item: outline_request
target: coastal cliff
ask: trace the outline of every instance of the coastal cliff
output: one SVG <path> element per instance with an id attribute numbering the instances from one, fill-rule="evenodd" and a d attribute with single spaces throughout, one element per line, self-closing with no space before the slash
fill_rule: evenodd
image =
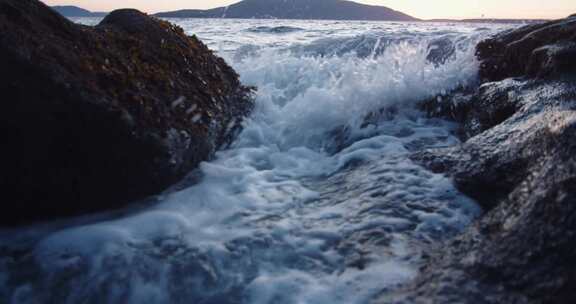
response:
<path id="1" fill-rule="evenodd" d="M 37 0 L 0 0 L 0 89 L 4 106 L 0 114 L 0 133 L 3 143 L 0 178 L 3 196 L 15 199 L 10 211 L 2 212 L 0 223 L 6 225 L 26 223 L 35 220 L 80 214 L 125 206 L 129 202 L 159 193 L 182 178 L 202 161 L 210 159 L 216 150 L 228 144 L 241 127 L 242 119 L 252 110 L 252 88 L 241 86 L 236 72 L 195 37 L 188 37 L 181 28 L 134 10 L 121 10 L 111 13 L 96 28 L 74 24 Z"/>

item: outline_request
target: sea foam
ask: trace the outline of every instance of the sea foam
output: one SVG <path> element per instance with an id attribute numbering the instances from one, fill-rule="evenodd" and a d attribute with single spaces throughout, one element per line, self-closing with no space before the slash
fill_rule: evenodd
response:
<path id="1" fill-rule="evenodd" d="M 458 193 L 448 178 L 430 172 L 409 161 L 410 151 L 431 147 L 457 144 L 451 123 L 427 118 L 413 107 L 418 101 L 475 82 L 478 65 L 474 57 L 474 45 L 487 31 L 446 27 L 441 32 L 426 24 L 410 26 L 408 32 L 402 24 L 322 22 L 315 29 L 283 32 L 288 42 L 281 42 L 269 32 L 237 31 L 263 26 L 264 21 L 224 21 L 216 27 L 201 33 L 239 72 L 244 83 L 258 87 L 255 113 L 244 123 L 244 129 L 230 149 L 218 152 L 216 159 L 202 164 L 194 174 L 201 176 L 199 182 L 159 196 L 157 204 L 122 217 L 83 225 L 76 224 L 37 240 L 31 259 L 4 264 L 0 283 L 16 303 L 48 302 L 57 298 L 63 303 L 92 302 L 121 303 L 365 303 L 376 294 L 389 290 L 415 277 L 424 245 L 449 237 L 462 230 L 480 211 L 474 202 Z M 447 35 L 446 30 L 451 30 L 454 53 L 441 65 L 429 59 L 433 39 Z M 195 20 L 177 21 L 192 34 L 207 25 Z M 367 36 L 376 38 L 355 48 L 348 47 Z M 309 24 L 285 22 L 292 28 L 309 29 Z M 327 53 L 326 49 L 337 49 L 346 44 L 346 51 Z M 258 46 L 239 56 L 249 44 Z M 330 33 L 340 37 L 326 40 L 323 36 Z M 228 38 L 239 35 L 236 42 L 227 42 Z M 22 275 L 18 271 L 29 271 L 33 277 Z M 217 32 L 221 40 L 213 41 Z"/>

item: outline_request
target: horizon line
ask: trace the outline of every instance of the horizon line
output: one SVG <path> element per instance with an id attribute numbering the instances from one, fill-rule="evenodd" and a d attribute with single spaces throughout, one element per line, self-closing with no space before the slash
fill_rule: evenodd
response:
<path id="1" fill-rule="evenodd" d="M 494 17 L 482 15 L 475 17 L 446 17 L 426 18 L 422 18 L 387 6 L 368 4 L 362 4 L 365 5 L 379 7 L 386 7 L 391 9 L 408 15 L 416 19 L 423 21 L 446 20 L 460 21 L 465 20 L 540 20 L 544 21 L 549 20 L 556 20 L 568 17 L 572 15 L 569 12 L 566 16 L 544 17 Z M 55 4 L 51 5 L 44 3 L 49 6 L 72 6 L 87 10 L 93 13 L 109 13 L 116 10 L 123 9 L 135 9 L 148 14 L 153 15 L 161 13 L 171 12 L 185 10 L 199 10 L 204 11 L 222 7 L 226 7 L 226 5 L 207 8 L 194 8 L 184 7 L 172 9 L 160 10 L 156 11 L 152 10 L 146 10 L 134 7 L 120 7 L 105 11 L 88 9 L 79 5 L 67 4 Z M 238 0 L 234 4 L 242 1 Z M 359 3 L 351 0 L 346 0 L 349 1 Z M 311 19 L 301 19 L 304 20 L 313 20 Z"/>

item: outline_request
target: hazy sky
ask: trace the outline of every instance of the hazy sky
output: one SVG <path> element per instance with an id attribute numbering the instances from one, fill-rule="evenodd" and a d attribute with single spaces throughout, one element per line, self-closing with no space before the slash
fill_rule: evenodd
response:
<path id="1" fill-rule="evenodd" d="M 488 18 L 561 18 L 576 13 L 576 0 L 356 0 L 361 3 L 387 6 L 419 18 L 427 19 L 436 18 L 477 18 L 483 15 Z M 94 11 L 108 11 L 119 8 L 132 7 L 148 12 L 154 12 L 188 8 L 211 8 L 231 4 L 240 0 L 42 0 L 50 5 L 76 5 Z"/>

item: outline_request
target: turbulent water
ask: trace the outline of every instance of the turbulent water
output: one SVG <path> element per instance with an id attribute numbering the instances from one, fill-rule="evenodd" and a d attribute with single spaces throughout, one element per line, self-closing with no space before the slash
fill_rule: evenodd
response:
<path id="1" fill-rule="evenodd" d="M 480 211 L 475 203 L 457 191 L 449 179 L 426 170 L 408 160 L 409 153 L 420 149 L 458 144 L 451 123 L 426 117 L 414 107 L 417 102 L 461 86 L 474 85 L 478 64 L 473 56 L 476 41 L 505 27 L 496 25 L 313 21 L 283 21 L 174 19 L 188 33 L 197 35 L 237 70 L 245 84 L 258 86 L 256 109 L 234 144 L 210 162 L 203 163 L 185 182 L 162 195 L 130 209 L 0 232 L 0 303 L 347 303 L 366 303 L 376 296 L 412 279 L 417 273 L 427 247 L 462 230 Z M 77 19 L 80 23 L 95 24 L 99 19 Z"/>

